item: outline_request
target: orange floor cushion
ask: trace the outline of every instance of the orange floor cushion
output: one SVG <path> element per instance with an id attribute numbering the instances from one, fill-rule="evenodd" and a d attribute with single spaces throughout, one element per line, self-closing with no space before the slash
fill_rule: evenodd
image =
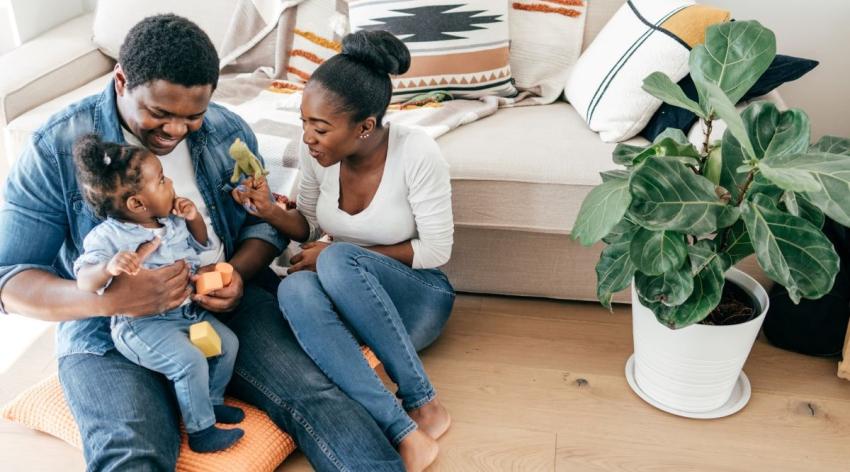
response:
<path id="1" fill-rule="evenodd" d="M 182 433 L 182 442 L 177 465 L 177 471 L 189 472 L 230 471 L 274 471 L 295 448 L 295 443 L 289 435 L 279 429 L 264 412 L 246 403 L 227 397 L 224 403 L 242 408 L 247 416 L 239 425 L 224 425 L 220 427 L 239 427 L 245 431 L 245 437 L 232 447 L 224 451 L 212 453 L 197 453 L 189 450 L 186 433 Z M 63 394 L 58 375 L 54 374 L 19 395 L 0 412 L 3 418 L 52 435 L 80 449 L 82 445 L 80 434 Z M 377 367 L 379 361 L 369 349 L 364 347 L 362 351 L 372 367 Z"/>

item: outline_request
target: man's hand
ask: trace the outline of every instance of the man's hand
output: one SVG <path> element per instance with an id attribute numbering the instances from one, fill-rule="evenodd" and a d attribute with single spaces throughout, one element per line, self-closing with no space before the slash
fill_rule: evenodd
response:
<path id="1" fill-rule="evenodd" d="M 160 243 L 160 239 L 156 238 L 152 241 L 141 244 L 135 254 L 138 258 L 140 267 L 135 275 L 122 274 L 114 278 L 112 283 L 105 292 L 105 296 L 109 297 L 112 314 L 121 314 L 135 316 L 141 316 L 162 313 L 178 306 L 191 294 L 191 288 L 188 284 L 189 278 L 189 266 L 182 260 L 170 265 L 151 270 L 141 267 L 141 262 L 157 249 Z"/>
<path id="2" fill-rule="evenodd" d="M 238 271 L 234 270 L 230 284 L 220 289 L 208 293 L 204 295 L 192 294 L 192 300 L 197 303 L 203 308 L 214 313 L 221 313 L 231 311 L 237 307 L 243 295 L 243 281 Z M 199 268 L 198 273 L 214 271 L 216 265 L 212 264 Z M 191 277 L 194 283 L 199 277 L 197 274 Z"/>
<path id="3" fill-rule="evenodd" d="M 199 213 L 194 203 L 186 197 L 177 197 L 174 201 L 172 212 L 175 216 L 181 217 L 188 221 L 192 221 L 199 217 Z"/>
<path id="4" fill-rule="evenodd" d="M 307 243 L 301 246 L 302 251 L 291 258 L 290 261 L 291 265 L 288 270 L 288 273 L 293 273 L 302 270 L 316 271 L 316 262 L 321 252 L 331 244 L 328 243 L 315 241 Z"/>

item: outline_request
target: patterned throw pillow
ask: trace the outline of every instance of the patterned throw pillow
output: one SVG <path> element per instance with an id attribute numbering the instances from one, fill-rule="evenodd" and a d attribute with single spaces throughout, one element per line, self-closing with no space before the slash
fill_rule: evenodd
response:
<path id="1" fill-rule="evenodd" d="M 410 49 L 412 60 L 410 71 L 393 79 L 393 103 L 401 102 L 420 94 L 437 91 L 447 91 L 457 98 L 475 98 L 491 95 L 511 97 L 517 93 L 512 81 L 509 54 L 508 2 L 487 0 L 348 0 L 350 31 L 367 30 L 386 30 L 400 38 Z"/>
<path id="2" fill-rule="evenodd" d="M 588 124 L 591 130 L 599 132 L 601 139 L 607 142 L 619 142 L 633 137 L 642 130 L 662 102 L 641 89 L 643 79 L 652 72 L 659 71 L 667 74 L 675 83 L 687 74 L 690 49 L 704 41 L 706 27 L 729 20 L 729 11 L 694 4 L 687 0 L 629 0 L 614 15 L 579 59 L 572 70 L 565 89 L 566 98 Z"/>
<path id="3" fill-rule="evenodd" d="M 511 42 L 510 55 L 510 63 L 516 87 L 521 91 L 528 91 L 538 97 L 535 102 L 541 104 L 551 103 L 561 95 L 570 69 L 580 56 L 587 13 L 587 0 L 524 0 L 508 2 L 512 5 L 509 16 Z"/>

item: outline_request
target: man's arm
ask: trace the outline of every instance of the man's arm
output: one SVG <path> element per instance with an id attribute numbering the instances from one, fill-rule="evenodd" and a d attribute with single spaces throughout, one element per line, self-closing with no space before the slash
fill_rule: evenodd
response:
<path id="1" fill-rule="evenodd" d="M 176 306 L 188 295 L 188 266 L 182 262 L 152 271 L 144 270 L 134 277 L 123 275 L 115 278 L 109 290 L 102 296 L 79 290 L 75 281 L 60 277 L 52 266 L 70 229 L 67 215 L 69 203 L 63 191 L 55 154 L 39 137 L 35 137 L 16 163 L 7 179 L 5 193 L 6 201 L 0 211 L 0 313 L 14 313 L 50 321 L 67 321 L 117 313 L 136 314 L 159 313 L 171 305 Z"/>

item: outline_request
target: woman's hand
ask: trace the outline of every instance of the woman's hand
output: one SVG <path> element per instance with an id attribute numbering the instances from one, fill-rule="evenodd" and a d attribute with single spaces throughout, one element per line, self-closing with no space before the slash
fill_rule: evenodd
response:
<path id="1" fill-rule="evenodd" d="M 236 202 L 243 206 L 248 213 L 266 220 L 270 219 L 279 208 L 272 198 L 266 178 L 260 178 L 256 180 L 252 177 L 248 177 L 230 193 Z"/>
<path id="2" fill-rule="evenodd" d="M 204 295 L 194 294 L 191 299 L 203 308 L 214 313 L 221 313 L 231 311 L 237 307 L 243 295 L 243 281 L 239 272 L 234 269 L 230 284 L 219 289 L 210 292 Z M 215 265 L 211 264 L 200 268 L 198 274 L 215 270 Z M 191 277 L 192 282 L 196 282 L 199 277 L 197 274 Z"/>
<path id="3" fill-rule="evenodd" d="M 331 244 L 328 243 L 315 241 L 301 245 L 302 251 L 291 258 L 290 261 L 291 265 L 288 270 L 288 273 L 293 273 L 302 270 L 316 271 L 316 263 L 321 252 Z"/>

